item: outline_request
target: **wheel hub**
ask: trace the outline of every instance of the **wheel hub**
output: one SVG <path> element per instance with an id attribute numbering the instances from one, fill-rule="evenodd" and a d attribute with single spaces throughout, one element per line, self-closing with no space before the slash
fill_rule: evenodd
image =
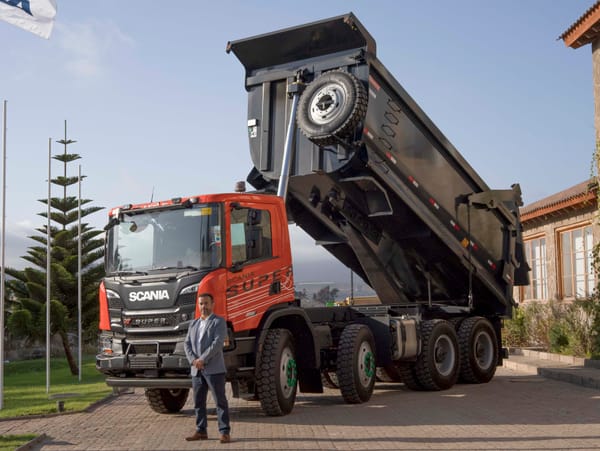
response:
<path id="1" fill-rule="evenodd" d="M 474 355 L 476 364 L 482 369 L 487 369 L 494 363 L 492 362 L 494 353 L 493 351 L 494 347 L 491 337 L 487 333 L 481 332 L 477 334 L 474 340 Z"/>
<path id="2" fill-rule="evenodd" d="M 453 370 L 455 363 L 456 356 L 454 347 L 449 337 L 442 335 L 436 340 L 434 350 L 434 362 L 439 373 L 444 376 L 448 376 Z"/>
<path id="3" fill-rule="evenodd" d="M 330 122 L 340 113 L 341 109 L 340 107 L 344 104 L 346 97 L 345 93 L 341 86 L 332 83 L 323 87 L 315 93 L 310 103 L 310 112 L 311 120 L 317 124 L 322 125 Z"/>
<path id="4" fill-rule="evenodd" d="M 360 348 L 358 358 L 358 362 L 359 366 L 358 371 L 360 383 L 365 387 L 368 387 L 371 381 L 374 376 L 376 368 L 374 355 L 370 346 L 369 343 L 363 342 Z"/>
<path id="5" fill-rule="evenodd" d="M 291 396 L 296 386 L 298 377 L 297 366 L 294 356 L 290 348 L 285 348 L 282 353 L 280 372 L 280 384 L 283 395 L 287 398 Z"/>

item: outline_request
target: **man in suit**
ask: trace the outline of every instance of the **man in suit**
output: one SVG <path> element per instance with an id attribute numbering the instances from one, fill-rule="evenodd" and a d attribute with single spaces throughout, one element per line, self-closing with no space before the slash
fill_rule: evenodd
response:
<path id="1" fill-rule="evenodd" d="M 224 341 L 227 335 L 227 329 L 225 319 L 213 313 L 214 301 L 212 295 L 205 293 L 198 296 L 198 302 L 201 316 L 191 323 L 184 343 L 186 355 L 191 365 L 191 371 L 196 419 L 196 431 L 191 437 L 186 437 L 186 441 L 203 440 L 208 439 L 207 430 L 207 414 L 206 407 L 207 395 L 209 388 L 216 405 L 221 444 L 231 442 L 228 403 L 225 392 L 226 372 L 223 353 Z"/>

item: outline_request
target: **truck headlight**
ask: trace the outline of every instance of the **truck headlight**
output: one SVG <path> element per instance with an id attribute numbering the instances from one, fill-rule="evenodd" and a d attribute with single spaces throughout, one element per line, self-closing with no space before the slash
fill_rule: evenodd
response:
<path id="1" fill-rule="evenodd" d="M 122 354 L 123 350 L 122 341 L 111 336 L 104 335 L 99 337 L 99 353 L 108 356 L 118 354 Z"/>
<path id="2" fill-rule="evenodd" d="M 197 283 L 186 287 L 181 290 L 179 294 L 181 295 L 192 294 L 196 294 L 198 290 L 199 283 Z"/>

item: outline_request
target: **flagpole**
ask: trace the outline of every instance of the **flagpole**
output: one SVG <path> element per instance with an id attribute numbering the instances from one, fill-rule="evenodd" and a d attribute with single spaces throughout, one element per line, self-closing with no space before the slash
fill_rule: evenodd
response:
<path id="1" fill-rule="evenodd" d="M 50 336 L 50 322 L 51 272 L 51 229 L 50 231 L 51 198 L 51 138 L 49 138 L 48 157 L 48 188 L 47 211 L 47 251 L 46 296 L 46 393 L 49 393 L 50 387 L 50 353 L 51 349 Z"/>
<path id="2" fill-rule="evenodd" d="M 3 163 L 2 206 L 1 244 L 1 248 L 0 291 L 0 372 L 0 411 L 3 407 L 4 383 L 4 325 L 5 319 L 4 315 L 5 293 L 5 229 L 6 195 L 6 144 L 7 122 L 7 101 L 4 99 L 3 108 Z"/>
<path id="3" fill-rule="evenodd" d="M 81 165 L 79 165 L 78 174 L 78 248 L 78 342 L 79 346 L 78 353 L 78 365 L 79 375 L 78 373 L 79 383 L 82 379 L 82 282 L 81 278 L 82 258 L 82 248 L 81 225 Z"/>

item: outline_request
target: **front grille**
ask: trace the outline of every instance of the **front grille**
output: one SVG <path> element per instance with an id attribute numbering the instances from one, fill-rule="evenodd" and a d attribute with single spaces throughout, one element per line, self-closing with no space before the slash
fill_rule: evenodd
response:
<path id="1" fill-rule="evenodd" d="M 132 344 L 129 349 L 129 354 L 152 354 L 156 355 L 157 349 L 157 344 Z M 175 349 L 175 343 L 160 343 L 157 351 L 161 354 L 170 354 L 174 353 Z"/>
<path id="2" fill-rule="evenodd" d="M 122 300 L 119 298 L 114 298 L 110 297 L 109 299 L 108 297 L 108 305 L 110 309 L 122 309 L 124 306 Z"/>
<path id="3" fill-rule="evenodd" d="M 178 314 L 160 314 L 156 315 L 125 316 L 124 320 L 124 325 L 128 328 L 142 328 L 165 327 L 173 327 L 179 324 L 180 318 Z"/>
<path id="4" fill-rule="evenodd" d="M 187 293 L 189 294 L 179 295 L 178 300 L 178 304 L 181 305 L 194 305 L 196 302 L 196 293 Z"/>
<path id="5" fill-rule="evenodd" d="M 158 358 L 151 356 L 130 356 L 129 360 L 130 368 L 135 369 L 143 369 L 158 368 Z"/>

